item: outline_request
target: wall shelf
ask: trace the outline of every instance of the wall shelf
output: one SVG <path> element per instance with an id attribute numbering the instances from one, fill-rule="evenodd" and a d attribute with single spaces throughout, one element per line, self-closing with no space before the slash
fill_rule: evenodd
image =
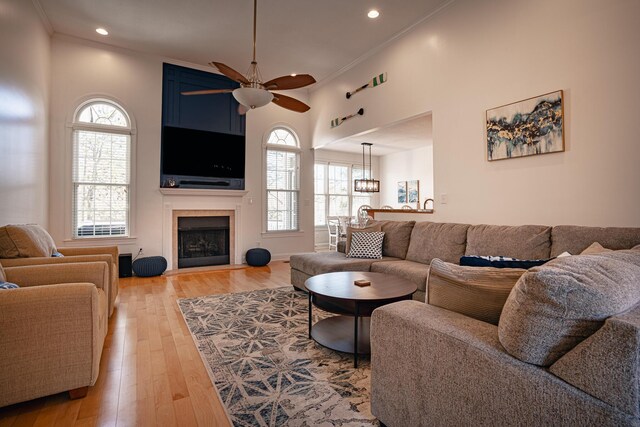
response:
<path id="1" fill-rule="evenodd" d="M 245 196 L 249 192 L 246 190 L 230 190 L 208 189 L 184 188 L 160 188 L 159 190 L 163 195 L 180 196 L 205 196 L 228 197 L 241 197 Z"/>

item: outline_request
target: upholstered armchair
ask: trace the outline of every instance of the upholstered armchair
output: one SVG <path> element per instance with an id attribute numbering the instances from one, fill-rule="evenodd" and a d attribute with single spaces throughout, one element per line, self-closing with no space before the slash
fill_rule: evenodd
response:
<path id="1" fill-rule="evenodd" d="M 0 290 L 0 407 L 61 392 L 68 392 L 71 398 L 83 397 L 87 391 L 97 381 L 102 350 L 107 331 L 108 313 L 107 291 L 110 281 L 109 277 L 110 267 L 105 261 L 9 267 L 5 268 L 0 264 L 0 280 L 18 284 L 20 288 Z"/>
<path id="2" fill-rule="evenodd" d="M 108 275 L 109 279 L 105 288 L 108 304 L 108 312 L 110 317 L 113 313 L 119 286 L 118 246 L 90 247 L 56 248 L 55 244 L 48 232 L 38 225 L 28 224 L 26 225 L 7 225 L 0 228 L 0 263 L 5 267 L 12 267 L 36 265 L 52 265 L 83 262 L 107 262 L 109 269 Z"/>

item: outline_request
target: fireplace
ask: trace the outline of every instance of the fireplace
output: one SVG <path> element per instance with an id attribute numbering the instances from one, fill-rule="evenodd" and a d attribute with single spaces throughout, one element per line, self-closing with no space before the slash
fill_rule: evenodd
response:
<path id="1" fill-rule="evenodd" d="M 234 263 L 234 242 L 235 236 L 234 225 L 235 220 L 234 211 L 224 210 L 173 210 L 173 268 L 185 268 L 211 266 L 228 265 Z"/>
<path id="2" fill-rule="evenodd" d="M 229 264 L 230 259 L 229 248 L 229 216 L 215 216 L 213 217 L 186 217 L 178 218 L 178 268 L 194 267 L 214 265 L 220 265 Z"/>

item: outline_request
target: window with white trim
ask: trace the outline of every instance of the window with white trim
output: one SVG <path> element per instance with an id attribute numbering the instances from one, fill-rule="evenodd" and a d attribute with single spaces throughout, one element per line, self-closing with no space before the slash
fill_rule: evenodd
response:
<path id="1" fill-rule="evenodd" d="M 314 223 L 316 227 L 326 226 L 326 216 L 357 216 L 358 208 L 363 205 L 371 205 L 371 196 L 366 193 L 357 193 L 353 192 L 353 180 L 363 177 L 362 166 L 321 162 L 316 162 L 314 166 Z"/>
<path id="2" fill-rule="evenodd" d="M 300 150 L 298 140 L 293 132 L 285 128 L 277 127 L 270 132 L 265 145 L 266 175 L 266 231 L 299 231 L 299 176 Z"/>
<path id="3" fill-rule="evenodd" d="M 132 127 L 129 116 L 123 108 L 111 101 L 99 99 L 84 102 L 78 109 L 73 120 L 72 181 L 73 187 L 72 204 L 72 234 L 74 238 L 101 237 L 125 237 L 130 235 L 130 208 L 131 140 Z"/>

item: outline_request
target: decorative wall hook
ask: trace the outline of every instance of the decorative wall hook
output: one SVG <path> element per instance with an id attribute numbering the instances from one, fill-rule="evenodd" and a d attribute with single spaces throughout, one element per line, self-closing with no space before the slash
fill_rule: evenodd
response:
<path id="1" fill-rule="evenodd" d="M 333 119 L 331 122 L 331 128 L 337 127 L 345 121 L 354 117 L 358 115 L 362 116 L 364 113 L 364 108 L 360 108 L 357 112 L 346 116 L 345 117 Z"/>
<path id="2" fill-rule="evenodd" d="M 362 86 L 351 92 L 347 92 L 346 94 L 346 98 L 349 99 L 353 95 L 360 91 L 365 89 L 369 87 L 375 87 L 380 85 L 386 82 L 387 80 L 387 74 L 386 72 L 375 76 L 368 82 Z"/>

